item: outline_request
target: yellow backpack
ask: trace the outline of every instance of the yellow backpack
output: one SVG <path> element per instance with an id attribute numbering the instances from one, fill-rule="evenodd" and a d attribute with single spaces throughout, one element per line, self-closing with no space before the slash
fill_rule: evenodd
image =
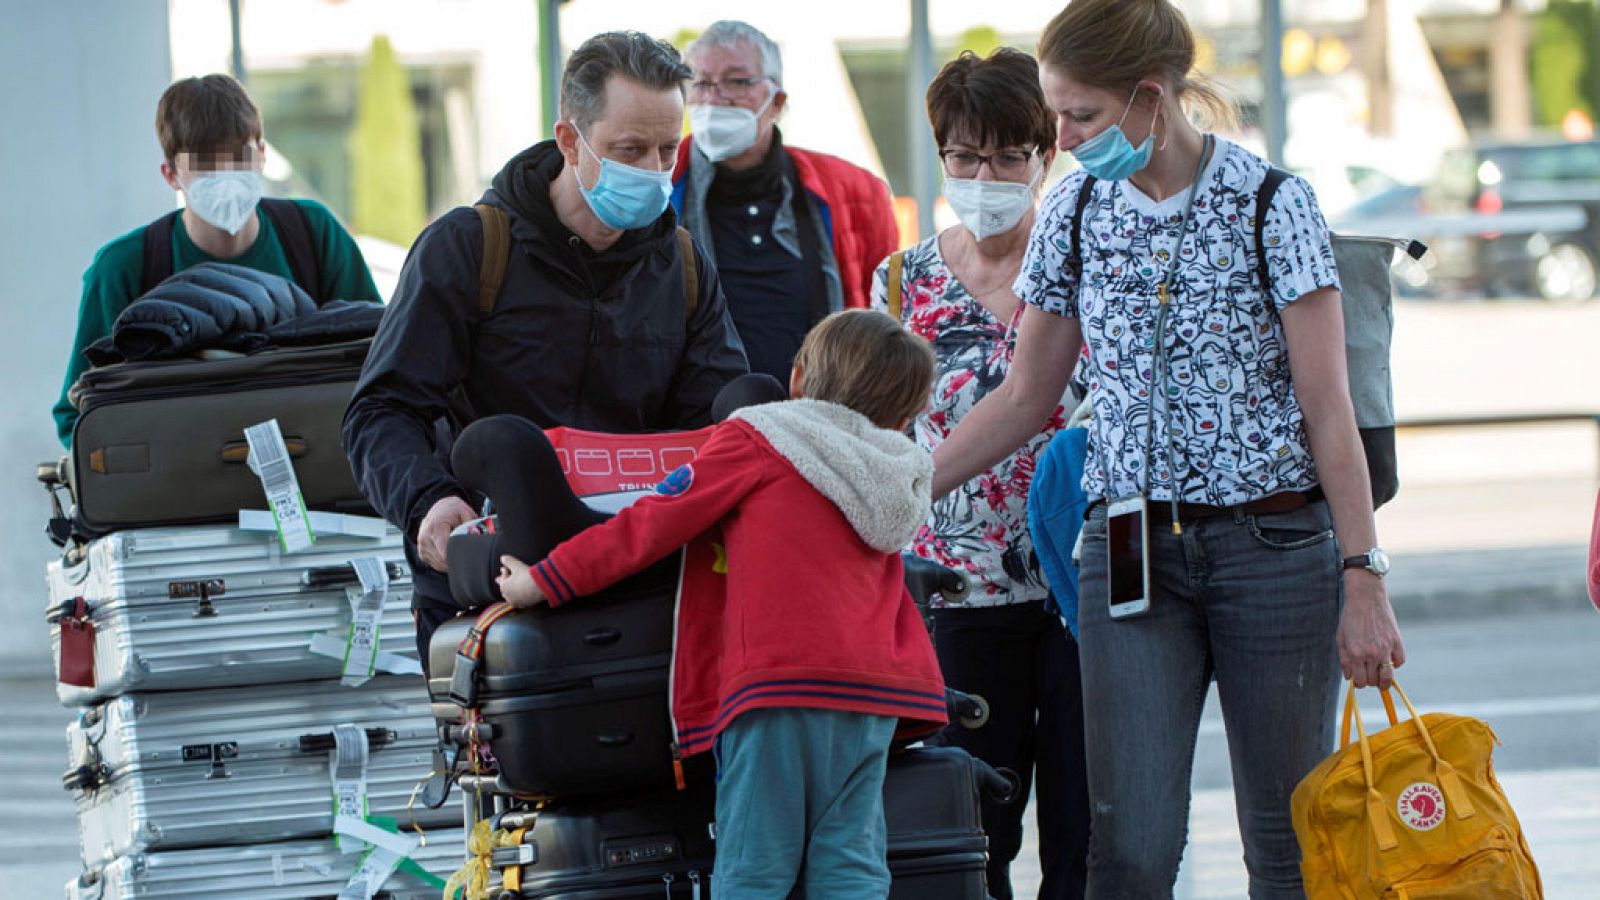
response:
<path id="1" fill-rule="evenodd" d="M 1395 687 L 1412 718 L 1401 725 L 1388 690 L 1382 693 L 1390 727 L 1368 738 L 1355 703 L 1354 684 L 1347 692 L 1339 750 L 1308 774 L 1292 793 L 1292 817 L 1302 853 L 1302 872 L 1308 900 L 1447 900 L 1520 900 L 1543 897 L 1538 871 L 1513 811 L 1493 773 L 1491 757 L 1496 738 L 1486 723 L 1474 718 L 1435 713 L 1420 717 L 1403 691 Z M 1352 718 L 1358 731 L 1358 744 L 1349 743 Z"/>

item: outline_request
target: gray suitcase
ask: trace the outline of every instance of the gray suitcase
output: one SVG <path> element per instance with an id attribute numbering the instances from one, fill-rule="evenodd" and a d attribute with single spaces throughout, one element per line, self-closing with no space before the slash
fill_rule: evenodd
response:
<path id="1" fill-rule="evenodd" d="M 461 811 L 448 806 L 435 811 L 410 801 L 414 790 L 430 773 L 436 733 L 421 678 L 383 676 L 354 689 L 334 681 L 121 696 L 86 712 L 67 729 L 70 768 L 62 780 L 77 802 L 83 860 L 90 866 L 132 852 L 257 843 L 328 836 L 334 829 L 334 795 L 329 773 L 334 726 L 349 723 L 368 730 L 370 753 L 366 785 L 367 813 L 391 818 L 428 827 L 460 826 Z"/>
<path id="2" fill-rule="evenodd" d="M 386 561 L 390 583 L 379 630 L 379 650 L 415 659 L 414 625 L 409 611 L 411 588 L 399 533 L 389 528 L 381 539 L 322 534 L 310 551 L 285 555 L 274 534 L 221 526 L 193 526 L 131 530 L 93 540 L 75 565 L 58 559 L 47 566 L 48 612 L 58 676 L 70 679 L 62 667 L 62 630 L 78 624 L 78 599 L 94 630 L 91 660 L 67 660 L 67 667 L 93 665 L 93 687 L 58 682 L 58 696 L 66 705 L 86 705 L 123 693 L 339 678 L 344 662 L 309 650 L 313 635 L 347 636 L 351 619 L 349 592 L 360 593 L 351 559 L 372 556 Z M 68 652 L 79 657 L 86 652 L 79 644 Z"/>
<path id="3" fill-rule="evenodd" d="M 215 900 L 219 898 L 247 898 L 251 900 L 335 900 L 360 863 L 362 854 L 341 854 L 329 839 L 237 847 L 209 848 L 122 856 L 66 884 L 66 900 Z M 412 859 L 436 877 L 446 879 L 462 865 L 463 832 L 459 829 L 427 833 L 427 844 L 410 854 Z M 438 900 L 442 891 L 403 869 L 390 876 L 374 900 Z"/>

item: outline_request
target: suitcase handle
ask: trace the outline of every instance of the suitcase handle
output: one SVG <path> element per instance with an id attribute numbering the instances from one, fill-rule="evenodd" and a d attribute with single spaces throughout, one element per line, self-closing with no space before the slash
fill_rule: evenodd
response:
<path id="1" fill-rule="evenodd" d="M 299 737 L 299 752 L 307 754 L 332 751 L 338 745 L 332 732 L 303 735 Z M 366 737 L 370 748 L 377 748 L 395 742 L 399 736 L 393 730 L 375 727 L 366 729 Z"/>
<path id="2" fill-rule="evenodd" d="M 62 775 L 61 781 L 64 790 L 87 792 L 92 791 L 104 784 L 106 773 L 102 767 L 86 763 L 69 770 Z"/>
<path id="3" fill-rule="evenodd" d="M 359 579 L 353 564 L 345 563 L 337 565 L 309 568 L 302 574 L 302 582 L 304 586 L 312 588 L 323 588 L 344 585 L 359 584 Z M 386 564 L 386 569 L 391 582 L 405 579 L 408 574 L 400 564 L 391 562 Z"/>
<path id="4" fill-rule="evenodd" d="M 608 748 L 617 748 L 626 746 L 634 741 L 634 734 L 629 731 L 621 731 L 613 730 L 600 732 L 595 735 L 595 740 L 598 745 Z"/>
<path id="5" fill-rule="evenodd" d="M 1018 800 L 1021 795 L 1021 780 L 1015 772 L 1008 768 L 991 766 L 973 757 L 976 771 L 976 778 L 980 791 L 991 801 L 999 805 L 1010 805 Z"/>
<path id="6" fill-rule="evenodd" d="M 245 464 L 249 454 L 249 447 L 247 441 L 242 439 L 229 441 L 222 444 L 219 450 L 219 457 L 222 462 L 228 464 Z M 309 450 L 309 442 L 305 439 L 300 437 L 284 436 L 284 444 L 291 458 L 296 459 L 304 457 Z"/>
<path id="7" fill-rule="evenodd" d="M 617 643 L 621 638 L 621 631 L 614 627 L 595 627 L 586 632 L 583 639 L 585 643 L 594 646 L 607 646 Z"/>

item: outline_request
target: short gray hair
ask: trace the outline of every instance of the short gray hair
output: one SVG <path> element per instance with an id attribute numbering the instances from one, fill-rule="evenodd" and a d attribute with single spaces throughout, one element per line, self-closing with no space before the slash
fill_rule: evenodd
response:
<path id="1" fill-rule="evenodd" d="M 700 49 L 717 48 L 730 48 L 737 43 L 746 42 L 757 50 L 761 58 L 762 74 L 771 79 L 778 88 L 782 90 L 782 64 L 780 52 L 776 43 L 764 33 L 746 22 L 735 20 L 719 20 L 711 25 L 690 44 L 686 51 L 686 56 L 692 58 Z"/>
<path id="2" fill-rule="evenodd" d="M 611 75 L 620 74 L 647 86 L 664 90 L 674 87 L 682 94 L 692 73 L 675 48 L 646 34 L 634 31 L 600 33 L 586 40 L 568 58 L 562 77 L 560 100 L 560 117 L 574 123 L 581 132 L 604 114 L 605 86 Z"/>

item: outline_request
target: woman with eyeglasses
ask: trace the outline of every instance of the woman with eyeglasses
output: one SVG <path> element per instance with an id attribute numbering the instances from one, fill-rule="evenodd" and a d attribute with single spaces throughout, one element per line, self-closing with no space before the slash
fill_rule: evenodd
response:
<path id="1" fill-rule="evenodd" d="M 948 684 L 986 697 L 992 713 L 986 725 L 973 731 L 951 726 L 938 739 L 1021 775 L 1023 798 L 1035 781 L 1044 898 L 1082 897 L 1089 818 L 1083 760 L 1083 722 L 1076 646 L 1055 609 L 1028 532 L 1027 499 L 1036 457 L 1066 418 L 1058 396 L 1047 422 L 1018 450 L 938 500 L 914 544 L 916 554 L 969 574 L 974 590 L 959 607 L 936 603 L 931 613 L 935 647 Z M 938 362 L 929 408 L 913 422 L 914 437 L 930 453 L 940 445 L 973 406 L 1004 381 L 1014 347 L 1014 326 L 1021 310 L 1011 288 L 1019 273 L 1043 181 L 1054 158 L 1054 119 L 1040 91 L 1037 62 L 1023 52 L 1003 47 L 984 59 L 967 52 L 944 67 L 927 90 L 927 110 L 945 173 L 945 195 L 960 223 L 891 257 L 876 268 L 872 302 L 933 344 Z M 999 900 L 1013 897 L 1008 868 L 1020 850 L 1025 801 L 1005 806 L 985 802 L 982 815 L 989 840 L 988 893 Z"/>
<path id="2" fill-rule="evenodd" d="M 935 496 L 957 487 L 1025 442 L 1052 413 L 1081 347 L 1087 343 L 1092 421 L 1083 488 L 1092 501 L 1082 532 L 1079 623 L 1092 819 L 1088 897 L 1170 897 L 1185 841 L 1196 735 L 1210 681 L 1215 679 L 1227 736 L 1252 900 L 1304 897 L 1289 801 L 1297 783 L 1332 750 L 1334 706 L 1342 669 L 1358 685 L 1388 685 L 1406 656 L 1382 581 L 1388 562 L 1376 545 L 1370 484 L 1348 390 L 1340 291 L 1329 231 L 1307 183 L 1289 176 L 1271 196 L 1259 223 L 1255 211 L 1270 164 L 1237 145 L 1203 131 L 1189 115 L 1204 109 L 1225 122 L 1233 111 L 1194 71 L 1196 36 L 1171 0 L 1074 0 L 1047 25 L 1039 44 L 1042 92 L 1059 119 L 1057 145 L 1081 164 L 1044 199 L 1015 290 L 1024 303 L 1012 367 L 1002 383 L 936 451 Z"/>

